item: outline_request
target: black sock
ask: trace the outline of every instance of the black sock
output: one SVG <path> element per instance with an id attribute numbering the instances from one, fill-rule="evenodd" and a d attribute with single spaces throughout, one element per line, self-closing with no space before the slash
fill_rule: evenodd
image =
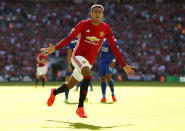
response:
<path id="1" fill-rule="evenodd" d="M 38 84 L 38 80 L 39 81 L 36 77 L 35 84 L 39 85 Z"/>
<path id="2" fill-rule="evenodd" d="M 88 91 L 88 87 L 90 83 L 91 80 L 86 78 L 82 81 L 82 83 L 80 89 L 80 95 L 78 107 L 83 107 L 84 102 Z"/>
<path id="3" fill-rule="evenodd" d="M 42 86 L 45 86 L 45 78 L 43 76 L 42 81 Z"/>
<path id="4" fill-rule="evenodd" d="M 65 92 L 65 91 L 69 90 L 66 85 L 66 83 L 64 83 L 64 84 L 60 86 L 60 87 L 55 89 L 53 92 L 54 95 L 58 95 L 57 94 Z"/>

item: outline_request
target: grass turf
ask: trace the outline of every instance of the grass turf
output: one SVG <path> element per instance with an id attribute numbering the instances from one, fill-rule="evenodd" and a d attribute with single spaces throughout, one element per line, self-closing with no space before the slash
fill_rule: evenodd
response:
<path id="1" fill-rule="evenodd" d="M 85 104 L 85 110 L 88 116 L 88 119 L 82 119 L 78 117 L 75 113 L 77 106 L 79 96 L 79 92 L 70 91 L 69 96 L 69 104 L 66 104 L 63 102 L 64 98 L 64 94 L 59 94 L 56 98 L 55 102 L 52 107 L 48 107 L 46 104 L 47 99 L 50 93 L 50 89 L 57 86 L 47 86 L 45 89 L 40 86 L 37 89 L 32 86 L 25 86 L 17 87 L 12 88 L 12 86 L 2 86 L 0 89 L 0 97 L 1 101 L 0 112 L 0 130 L 5 131 L 60 131 L 71 131 L 79 129 L 81 131 L 99 130 L 104 131 L 183 131 L 185 128 L 184 120 L 185 121 L 184 113 L 185 105 L 185 98 L 184 91 L 185 93 L 185 88 L 171 88 L 165 87 L 161 88 L 149 87 L 151 88 L 139 87 L 133 87 L 131 88 L 127 86 L 123 88 L 118 88 L 121 86 L 115 86 L 115 92 L 118 102 L 113 104 L 109 88 L 107 88 L 107 103 L 103 104 L 99 103 L 101 97 L 101 90 L 99 86 L 94 86 L 94 91 L 89 91 L 88 96 L 89 102 Z"/>

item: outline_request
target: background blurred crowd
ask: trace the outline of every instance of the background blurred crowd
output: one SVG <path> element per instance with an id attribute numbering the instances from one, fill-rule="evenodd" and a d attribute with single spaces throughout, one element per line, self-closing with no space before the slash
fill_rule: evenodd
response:
<path id="1" fill-rule="evenodd" d="M 105 11 L 105 15 L 104 20 L 111 25 L 115 36 L 119 42 L 119 48 L 127 64 L 136 66 L 138 76 L 145 80 L 157 80 L 160 75 L 177 75 L 175 76 L 185 75 L 185 4 L 181 3 L 172 4 L 172 3 L 159 4 L 151 3 L 118 3 L 104 3 Z M 24 76 L 28 76 L 33 79 L 35 78 L 36 62 L 36 57 L 42 47 L 47 47 L 49 43 L 57 44 L 60 40 L 64 38 L 79 21 L 90 17 L 90 8 L 91 4 L 87 3 L 79 4 L 71 4 L 59 2 L 53 3 L 18 2 L 14 3 L 10 2 L 1 2 L 0 5 L 0 74 L 5 80 L 9 80 L 13 77 L 17 77 L 20 81 Z M 66 48 L 56 51 L 56 52 L 49 57 L 49 74 L 57 77 L 57 71 L 62 69 L 63 73 L 67 69 L 62 62 L 66 62 Z M 114 75 L 118 76 L 118 72 L 123 72 L 118 62 L 114 70 Z M 93 69 L 96 73 L 98 69 L 98 58 Z"/>

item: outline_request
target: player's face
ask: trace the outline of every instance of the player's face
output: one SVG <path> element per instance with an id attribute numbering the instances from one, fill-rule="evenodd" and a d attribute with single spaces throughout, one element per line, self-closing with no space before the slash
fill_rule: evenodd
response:
<path id="1" fill-rule="evenodd" d="M 91 16 L 92 20 L 96 22 L 100 22 L 102 20 L 103 16 L 103 10 L 102 9 L 98 7 L 94 7 L 91 12 Z"/>

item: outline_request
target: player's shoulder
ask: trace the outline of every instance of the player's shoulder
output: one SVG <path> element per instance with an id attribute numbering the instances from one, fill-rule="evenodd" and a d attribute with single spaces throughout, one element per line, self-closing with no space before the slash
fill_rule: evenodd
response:
<path id="1" fill-rule="evenodd" d="M 105 22 L 101 21 L 101 23 L 103 26 L 110 27 L 110 25 Z"/>
<path id="2" fill-rule="evenodd" d="M 84 24 L 89 23 L 92 21 L 89 19 L 85 19 L 87 20 L 82 20 L 78 23 Z"/>

